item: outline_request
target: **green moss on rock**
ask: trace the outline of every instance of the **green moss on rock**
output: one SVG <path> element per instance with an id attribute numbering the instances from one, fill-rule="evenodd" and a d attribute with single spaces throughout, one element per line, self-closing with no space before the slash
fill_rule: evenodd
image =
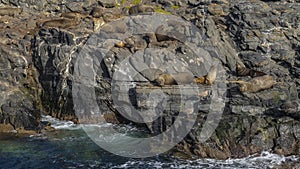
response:
<path id="1" fill-rule="evenodd" d="M 155 10 L 155 12 L 165 14 L 171 14 L 171 12 L 167 11 L 166 11 L 160 7 L 156 7 Z"/>
<path id="2" fill-rule="evenodd" d="M 134 5 L 142 4 L 140 3 L 143 1 L 140 0 L 133 0 L 132 3 Z"/>
<path id="3" fill-rule="evenodd" d="M 181 8 L 179 7 L 181 6 L 173 5 L 172 4 L 171 8 L 176 10 L 177 9 Z"/>

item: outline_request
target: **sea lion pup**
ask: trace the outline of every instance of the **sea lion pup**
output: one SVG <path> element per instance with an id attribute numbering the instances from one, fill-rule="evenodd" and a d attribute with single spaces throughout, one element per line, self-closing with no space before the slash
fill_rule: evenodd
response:
<path id="1" fill-rule="evenodd" d="M 161 74 L 153 81 L 158 85 L 160 86 L 169 85 L 188 84 L 195 82 L 194 78 L 196 78 L 191 73 L 183 72 L 179 72 L 181 73 L 169 74 Z"/>
<path id="2" fill-rule="evenodd" d="M 146 13 L 155 12 L 155 11 L 151 6 L 141 5 L 136 5 L 131 7 L 130 7 L 129 11 L 129 15 L 132 15 L 142 13 Z"/>
<path id="3" fill-rule="evenodd" d="M 266 73 L 258 71 L 251 69 L 249 69 L 240 65 L 241 64 L 237 64 L 236 69 L 238 77 L 239 76 L 251 76 L 253 79 L 253 77 L 257 77 L 266 75 Z"/>
<path id="4" fill-rule="evenodd" d="M 240 90 L 243 94 L 245 92 L 254 93 L 259 92 L 259 91 L 271 88 L 275 83 L 275 81 L 273 77 L 269 75 L 266 75 L 262 76 L 256 77 L 248 81 L 228 81 L 231 83 L 236 83 L 240 84 Z"/>

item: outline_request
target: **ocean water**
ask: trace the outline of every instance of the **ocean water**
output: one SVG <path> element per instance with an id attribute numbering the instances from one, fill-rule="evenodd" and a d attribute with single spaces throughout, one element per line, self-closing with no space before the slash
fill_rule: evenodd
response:
<path id="1" fill-rule="evenodd" d="M 215 168 L 234 169 L 251 168 L 255 169 L 272 168 L 300 168 L 300 160 L 299 156 L 292 156 L 286 157 L 265 152 L 240 159 L 217 160 L 211 159 L 207 159 L 187 160 L 179 159 L 165 155 L 161 155 L 154 157 L 142 159 L 127 158 L 118 156 L 110 153 L 102 149 L 91 140 L 81 128 L 80 125 L 76 125 L 71 122 L 59 121 L 49 117 L 44 117 L 44 120 L 50 121 L 57 130 L 46 135 L 33 136 L 25 138 L 12 138 L 5 140 L 0 140 L 0 169 L 37 168 L 49 169 L 56 168 L 83 168 L 81 169 L 96 168 L 129 169 L 136 168 L 146 169 L 155 168 L 159 169 L 166 168 L 182 169 L 199 168 Z M 133 131 L 132 127 L 129 126 L 122 129 L 124 130 Z"/>

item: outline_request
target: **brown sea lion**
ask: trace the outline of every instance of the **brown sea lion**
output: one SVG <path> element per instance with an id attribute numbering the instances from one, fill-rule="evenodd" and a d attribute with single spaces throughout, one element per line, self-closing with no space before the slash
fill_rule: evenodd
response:
<path id="1" fill-rule="evenodd" d="M 116 45 L 113 46 L 120 48 L 122 48 L 126 46 L 126 43 L 122 41 L 120 41 L 114 44 Z"/>
<path id="2" fill-rule="evenodd" d="M 65 12 L 67 13 L 63 13 L 62 12 L 61 17 L 72 19 L 77 18 L 84 18 L 88 17 L 88 14 L 86 14 L 75 12 Z"/>
<path id="3" fill-rule="evenodd" d="M 206 75 L 202 77 L 197 77 L 193 80 L 198 84 L 204 84 L 211 85 L 215 82 L 217 75 L 217 65 L 215 65 L 211 67 L 207 75 Z"/>
<path id="4" fill-rule="evenodd" d="M 183 72 L 179 72 L 181 73 L 171 74 L 165 74 L 165 73 L 158 76 L 154 81 L 154 82 L 160 86 L 169 85 L 187 84 L 189 84 L 195 82 L 194 78 L 195 78 L 191 73 Z"/>
<path id="5" fill-rule="evenodd" d="M 141 71 L 139 71 L 139 75 L 140 74 L 146 79 L 151 82 L 154 82 L 155 80 L 159 75 L 163 74 L 162 70 L 155 68 L 147 68 L 149 69 L 145 69 Z"/>
<path id="6" fill-rule="evenodd" d="M 125 39 L 126 40 L 115 43 L 115 47 L 119 47 L 120 48 L 125 47 L 132 48 L 136 48 L 136 50 L 142 49 L 146 47 L 151 43 L 155 43 L 157 42 L 156 37 L 154 32 L 150 32 L 152 33 L 148 33 L 142 34 L 134 35 Z"/>
<path id="7" fill-rule="evenodd" d="M 129 15 L 132 15 L 142 13 L 146 13 L 155 12 L 155 11 L 151 6 L 141 5 L 136 5 L 131 7 L 130 7 L 129 11 Z"/>
<path id="8" fill-rule="evenodd" d="M 133 53 L 139 50 L 145 49 L 147 46 L 148 45 L 143 35 L 134 35 L 130 37 L 129 37 L 124 40 L 126 45 L 125 46 L 129 48 L 132 53 L 133 51 Z"/>
<path id="9" fill-rule="evenodd" d="M 4 15 L 13 16 L 19 15 L 22 11 L 22 8 L 14 8 L 10 7 L 6 7 L 4 8 L 0 8 L 0 16 L 6 16 Z"/>
<path id="10" fill-rule="evenodd" d="M 96 6 L 98 7 L 94 7 L 91 12 L 90 15 L 91 15 L 96 18 L 98 18 L 102 17 L 105 11 L 105 8 L 101 7 L 100 7 Z"/>
<path id="11" fill-rule="evenodd" d="M 253 79 L 253 77 L 257 77 L 266 75 L 266 73 L 260 71 L 252 70 L 254 69 L 249 69 L 238 64 L 237 63 L 236 69 L 238 77 L 239 76 L 251 76 Z"/>
<path id="12" fill-rule="evenodd" d="M 266 75 L 262 76 L 256 77 L 248 81 L 244 81 L 240 80 L 236 81 L 228 81 L 231 83 L 236 83 L 240 84 L 240 91 L 244 93 L 245 92 L 254 93 L 267 89 L 271 88 L 275 83 L 275 81 L 273 77 L 269 75 Z"/>
<path id="13" fill-rule="evenodd" d="M 203 91 L 200 93 L 199 94 L 200 97 L 207 97 L 209 95 L 209 91 L 205 90 L 206 91 Z"/>
<path id="14" fill-rule="evenodd" d="M 77 20 L 66 19 L 62 18 L 63 19 L 55 19 L 46 21 L 40 25 L 43 27 L 50 27 L 65 28 L 63 29 L 78 25 L 79 23 L 79 21 Z"/>
<path id="15" fill-rule="evenodd" d="M 210 69 L 208 73 L 205 77 L 206 78 L 205 80 L 205 84 L 210 85 L 211 85 L 215 82 L 217 75 L 217 65 L 213 65 Z"/>
<path id="16" fill-rule="evenodd" d="M 204 84 L 206 80 L 206 77 L 204 76 L 202 77 L 197 77 L 194 79 L 195 83 L 200 84 Z"/>
<path id="17" fill-rule="evenodd" d="M 169 27 L 165 26 L 166 25 L 162 25 L 158 27 L 155 32 L 156 38 L 158 42 L 167 41 L 174 41 L 178 40 L 175 38 L 182 39 L 178 36 L 183 34 L 180 33 L 175 31 L 173 31 L 171 35 L 170 32 Z M 174 38 L 175 33 L 176 35 Z"/>

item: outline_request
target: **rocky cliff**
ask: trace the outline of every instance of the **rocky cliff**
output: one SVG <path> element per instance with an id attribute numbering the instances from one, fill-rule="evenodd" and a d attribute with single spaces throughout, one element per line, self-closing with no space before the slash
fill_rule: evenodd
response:
<path id="1" fill-rule="evenodd" d="M 296 0 L 285 1 L 281 0 L 272 1 L 254 0 L 249 1 L 221 0 L 189 0 L 169 1 L 159 0 L 142 2 L 145 6 L 128 11 L 129 8 L 141 2 L 137 1 L 111 1 L 101 0 L 52 2 L 48 1 L 8 0 L 1 0 L 0 12 L 1 34 L 0 51 L 1 69 L 0 84 L 1 90 L 0 131 L 23 130 L 40 130 L 40 114 L 48 114 L 57 118 L 79 122 L 94 120 L 90 113 L 81 118 L 75 115 L 73 93 L 74 72 L 79 71 L 80 75 L 90 75 L 88 67 L 96 67 L 95 88 L 98 104 L 107 121 L 121 123 L 131 122 L 120 116 L 120 108 L 113 104 L 114 91 L 121 88 L 113 82 L 125 80 L 120 73 L 126 62 L 128 70 L 136 76 L 124 78 L 134 84 L 150 82 L 158 69 L 169 72 L 179 72 L 186 68 L 194 75 L 200 77 L 206 75 L 212 65 L 218 63 L 223 76 L 216 81 L 217 88 L 211 87 L 206 93 L 200 92 L 203 106 L 199 106 L 195 125 L 191 131 L 172 153 L 179 156 L 183 155 L 216 158 L 240 157 L 266 150 L 286 155 L 300 154 L 300 119 L 299 84 L 300 62 L 299 49 L 300 38 L 299 18 L 300 2 Z M 253 70 L 263 72 L 273 77 L 276 82 L 272 88 L 254 93 L 240 91 L 238 84 L 225 81 L 248 81 L 253 77 L 247 76 L 241 77 L 237 71 L 237 65 Z M 202 143 L 201 135 L 203 125 L 210 114 L 206 104 L 214 95 L 214 91 L 225 100 L 221 103 L 214 103 L 214 107 L 223 107 L 220 122 L 212 137 Z M 180 110 L 171 109 L 164 112 L 160 119 L 146 125 L 150 132 L 159 133 L 171 126 Z M 159 14 L 161 18 L 171 18 L 175 15 L 193 26 L 188 27 L 185 23 L 169 21 L 158 23 L 146 19 Z M 77 68 L 78 58 L 85 49 L 89 55 L 86 69 Z M 136 100 L 129 100 L 136 107 L 149 108 Z M 138 98 L 146 98 L 148 88 L 143 88 Z M 167 70 L 161 62 L 171 65 Z M 134 14 L 143 14 L 135 20 Z M 172 61 L 180 60 L 180 66 Z M 142 60 L 144 65 L 137 64 Z M 128 20 L 129 13 L 133 16 Z M 127 57 L 132 58 L 125 62 Z M 141 68 L 149 73 L 142 72 Z M 147 32 L 143 32 L 146 26 Z M 89 48 L 84 48 L 88 44 Z"/>

